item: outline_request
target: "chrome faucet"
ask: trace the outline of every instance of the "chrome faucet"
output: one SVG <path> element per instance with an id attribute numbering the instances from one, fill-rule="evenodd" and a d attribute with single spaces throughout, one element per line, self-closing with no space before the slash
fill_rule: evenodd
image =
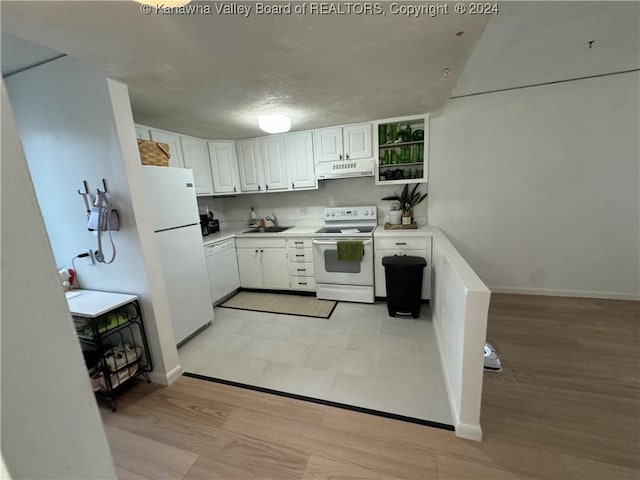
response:
<path id="1" fill-rule="evenodd" d="M 270 216 L 266 216 L 265 219 L 265 220 L 270 221 L 272 222 L 274 227 L 277 227 L 278 225 L 278 220 L 276 215 L 272 211 L 272 219 Z"/>

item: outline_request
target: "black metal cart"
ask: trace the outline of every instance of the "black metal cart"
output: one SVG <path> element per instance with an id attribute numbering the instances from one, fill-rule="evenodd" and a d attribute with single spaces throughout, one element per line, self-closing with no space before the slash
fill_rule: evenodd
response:
<path id="1" fill-rule="evenodd" d="M 87 290 L 75 290 L 67 293 L 67 300 L 82 349 L 93 389 L 98 399 L 106 401 L 114 412 L 116 410 L 117 399 L 131 384 L 129 380 L 141 376 L 150 382 L 148 373 L 153 369 L 141 310 L 137 296 L 133 295 Z"/>

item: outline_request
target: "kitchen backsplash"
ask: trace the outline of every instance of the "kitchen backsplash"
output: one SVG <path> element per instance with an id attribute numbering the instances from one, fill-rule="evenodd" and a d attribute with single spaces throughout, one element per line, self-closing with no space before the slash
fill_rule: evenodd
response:
<path id="1" fill-rule="evenodd" d="M 234 197 L 198 197 L 198 205 L 207 205 L 221 223 L 223 231 L 226 223 L 229 227 L 240 226 L 248 221 L 250 208 L 254 207 L 259 218 L 275 213 L 281 224 L 291 223 L 297 225 L 323 223 L 324 207 L 338 206 L 376 205 L 378 209 L 378 223 L 382 225 L 393 202 L 380 200 L 381 198 L 401 192 L 403 185 L 383 186 L 374 186 L 372 177 L 341 179 L 320 181 L 318 190 L 261 194 L 245 194 Z M 414 218 L 419 225 L 425 225 L 427 221 L 427 199 L 414 209 Z M 423 184 L 418 188 L 422 191 L 426 191 L 427 185 Z"/>

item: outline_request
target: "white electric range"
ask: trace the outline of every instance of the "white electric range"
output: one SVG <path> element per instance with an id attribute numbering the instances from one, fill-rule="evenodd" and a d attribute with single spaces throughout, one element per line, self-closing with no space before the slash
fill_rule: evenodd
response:
<path id="1" fill-rule="evenodd" d="M 374 284 L 373 233 L 377 225 L 377 206 L 356 206 L 354 207 L 333 207 L 324 209 L 325 226 L 312 235 L 314 266 L 316 281 L 316 298 L 367 303 L 373 303 L 375 299 Z M 361 261 L 346 261 L 338 259 L 337 245 L 338 241 L 362 241 L 364 254 Z"/>

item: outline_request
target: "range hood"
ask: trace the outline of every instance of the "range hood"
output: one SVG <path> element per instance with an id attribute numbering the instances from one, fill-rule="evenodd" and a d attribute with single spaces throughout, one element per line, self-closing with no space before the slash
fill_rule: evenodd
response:
<path id="1" fill-rule="evenodd" d="M 360 160 L 354 160 L 327 162 L 316 164 L 316 168 L 315 175 L 318 180 L 370 176 L 374 175 L 374 159 L 362 159 Z"/>

